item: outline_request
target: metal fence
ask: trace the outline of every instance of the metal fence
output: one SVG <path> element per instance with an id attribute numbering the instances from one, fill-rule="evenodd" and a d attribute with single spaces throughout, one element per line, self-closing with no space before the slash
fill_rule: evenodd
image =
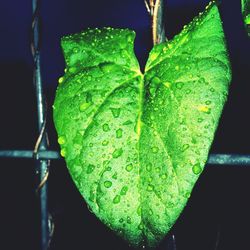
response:
<path id="1" fill-rule="evenodd" d="M 32 32 L 31 51 L 33 58 L 34 64 L 33 77 L 33 81 L 35 89 L 37 104 L 37 114 L 38 136 L 34 150 L 0 150 L 0 158 L 26 158 L 36 160 L 35 169 L 38 176 L 38 180 L 36 192 L 39 198 L 40 206 L 40 220 L 41 234 L 40 238 L 41 242 L 40 247 L 41 250 L 48 250 L 53 233 L 54 226 L 48 210 L 48 187 L 47 182 L 49 174 L 50 160 L 57 160 L 61 159 L 60 152 L 49 150 L 49 145 L 46 127 L 46 104 L 44 95 L 40 65 L 40 53 L 39 42 L 40 38 L 39 25 L 39 14 L 40 0 L 32 0 L 32 8 L 33 12 L 32 23 Z M 215 166 L 218 167 L 221 165 L 230 167 L 231 166 L 245 167 L 250 165 L 250 155 L 228 154 L 210 154 L 207 163 L 211 167 Z M 174 235 L 170 236 L 166 248 L 168 250 L 176 250 L 177 248 Z"/>

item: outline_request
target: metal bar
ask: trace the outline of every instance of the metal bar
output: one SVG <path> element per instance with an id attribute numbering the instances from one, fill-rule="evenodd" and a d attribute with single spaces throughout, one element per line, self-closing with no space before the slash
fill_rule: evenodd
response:
<path id="1" fill-rule="evenodd" d="M 43 94 L 42 77 L 41 79 L 40 50 L 39 45 L 40 39 L 40 34 L 39 25 L 40 27 L 39 18 L 39 14 L 40 0 L 32 0 L 32 10 L 33 14 L 32 23 L 32 36 L 31 49 L 34 61 L 34 76 L 33 80 L 36 93 L 37 102 L 38 122 L 38 128 L 40 140 L 37 146 L 37 150 L 41 151 L 43 150 L 47 150 L 46 130 L 45 127 L 46 121 L 46 117 L 45 102 Z M 41 250 L 47 250 L 49 245 L 49 225 L 48 202 L 48 188 L 47 184 L 48 168 L 48 160 L 37 159 L 36 164 L 36 172 L 38 176 L 38 194 L 40 201 L 40 214 L 41 218 L 40 222 L 41 232 Z"/>
<path id="2" fill-rule="evenodd" d="M 39 160 L 58 160 L 63 159 L 60 155 L 60 153 L 56 151 L 46 150 L 42 150 L 38 151 L 34 156 L 34 152 L 30 150 L 0 150 L 0 158 L 26 158 L 31 159 L 31 158 Z M 208 157 L 207 165 L 219 165 L 238 166 L 250 166 L 250 155 L 228 154 L 210 154 L 209 159 Z"/>
<path id="3" fill-rule="evenodd" d="M 47 150 L 42 151 L 38 151 L 35 155 L 33 151 L 29 150 L 1 150 L 0 153 L 0 158 L 22 158 L 31 159 L 31 158 L 39 160 L 55 160 L 62 159 L 59 153 L 60 152 Z"/>

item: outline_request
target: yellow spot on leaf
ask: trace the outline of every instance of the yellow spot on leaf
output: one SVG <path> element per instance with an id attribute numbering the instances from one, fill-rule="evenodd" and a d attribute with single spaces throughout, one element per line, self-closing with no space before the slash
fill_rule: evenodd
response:
<path id="1" fill-rule="evenodd" d="M 209 113 L 210 112 L 210 108 L 208 106 L 204 105 L 203 106 L 199 106 L 198 109 L 198 110 L 202 112 Z"/>
<path id="2" fill-rule="evenodd" d="M 170 88 L 171 84 L 170 82 L 167 82 L 163 83 L 165 87 Z"/>

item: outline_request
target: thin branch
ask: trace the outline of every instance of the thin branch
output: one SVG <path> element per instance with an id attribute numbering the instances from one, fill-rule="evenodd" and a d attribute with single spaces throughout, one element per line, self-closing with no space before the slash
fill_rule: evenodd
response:
<path id="1" fill-rule="evenodd" d="M 148 3 L 147 0 L 144 0 L 144 2 L 146 9 L 149 14 L 151 14 L 151 11 Z"/>
<path id="2" fill-rule="evenodd" d="M 153 45 L 158 44 L 163 42 L 166 41 L 165 33 L 164 20 L 164 15 L 163 17 L 164 11 L 164 1 L 162 0 L 156 0 L 154 7 L 152 19 L 152 27 Z"/>

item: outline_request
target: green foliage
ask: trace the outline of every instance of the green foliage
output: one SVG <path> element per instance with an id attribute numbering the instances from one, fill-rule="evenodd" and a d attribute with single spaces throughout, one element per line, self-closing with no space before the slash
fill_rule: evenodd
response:
<path id="1" fill-rule="evenodd" d="M 108 28 L 100 29 L 91 29 L 85 32 L 64 37 L 62 43 L 67 66 L 65 75 L 60 78 L 54 105 L 54 121 L 59 136 L 58 141 L 61 146 L 61 154 L 65 157 L 69 171 L 77 187 L 91 209 L 101 221 L 134 246 L 145 245 L 153 247 L 165 236 L 175 222 L 186 204 L 195 183 L 204 167 L 226 97 L 231 75 L 219 13 L 216 5 L 212 3 L 207 7 L 205 12 L 195 19 L 178 35 L 171 41 L 155 46 L 150 53 L 144 74 L 141 73 L 133 51 L 134 31 Z"/>
<path id="2" fill-rule="evenodd" d="M 249 36 L 250 36 L 250 1 L 248 0 L 241 0 L 242 4 L 242 12 L 245 25 Z"/>

